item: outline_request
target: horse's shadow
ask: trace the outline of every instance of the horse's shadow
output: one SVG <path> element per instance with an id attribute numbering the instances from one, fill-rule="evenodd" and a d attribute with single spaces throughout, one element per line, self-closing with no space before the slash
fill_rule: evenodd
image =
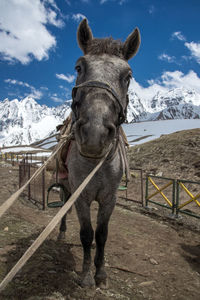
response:
<path id="1" fill-rule="evenodd" d="M 183 256 L 188 263 L 189 263 L 193 270 L 200 274 L 200 244 L 199 244 L 195 246 L 185 244 L 181 244 L 181 248 L 183 249 L 185 253 L 184 252 Z"/>
<path id="2" fill-rule="evenodd" d="M 75 261 L 71 249 L 72 245 L 66 243 L 66 242 L 49 239 L 45 241 L 13 279 L 1 294 L 0 299 L 19 300 L 17 299 L 23 300 L 31 298 L 35 299 L 39 296 L 44 297 L 58 291 L 65 295 L 70 293 L 77 288 L 78 282 L 78 277 L 75 271 Z M 34 234 L 26 238 L 19 239 L 16 244 L 13 245 L 14 250 L 7 252 L 4 256 L 6 261 L 7 273 L 10 271 L 27 249 L 38 236 Z"/>

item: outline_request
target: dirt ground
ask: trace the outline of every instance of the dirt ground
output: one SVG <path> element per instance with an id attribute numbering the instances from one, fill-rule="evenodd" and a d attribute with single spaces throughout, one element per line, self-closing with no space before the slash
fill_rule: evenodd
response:
<path id="1" fill-rule="evenodd" d="M 128 203 L 120 199 L 110 220 L 109 235 L 106 247 L 106 268 L 109 279 L 109 286 L 107 290 L 96 288 L 89 289 L 80 287 L 78 283 L 82 259 L 82 250 L 79 238 L 79 225 L 74 208 L 68 219 L 68 228 L 66 242 L 57 242 L 58 226 L 0 295 L 0 300 L 60 300 L 69 299 L 74 300 L 93 299 L 97 300 L 110 299 L 124 299 L 141 300 L 145 299 L 160 300 L 164 299 L 187 300 L 200 300 L 200 250 L 199 227 L 185 224 L 183 219 L 179 221 L 160 216 L 142 209 L 138 204 Z M 42 211 L 22 197 L 21 197 L 0 220 L 0 282 L 55 214 L 58 209 L 49 209 Z M 18 188 L 18 168 L 0 162 L 0 180 L 1 184 L 0 205 Z M 94 227 L 97 207 L 95 203 L 92 208 L 93 221 Z"/>

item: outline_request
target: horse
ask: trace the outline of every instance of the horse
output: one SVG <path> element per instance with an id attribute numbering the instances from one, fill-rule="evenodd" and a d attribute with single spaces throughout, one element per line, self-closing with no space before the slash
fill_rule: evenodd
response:
<path id="1" fill-rule="evenodd" d="M 124 168 L 119 146 L 119 137 L 120 125 L 125 122 L 128 102 L 128 98 L 127 94 L 132 72 L 128 62 L 137 52 L 140 44 L 140 33 L 138 28 L 135 28 L 133 32 L 129 35 L 124 43 L 119 40 L 115 40 L 112 38 L 94 38 L 90 27 L 86 18 L 80 22 L 77 32 L 77 39 L 79 47 L 83 51 L 83 55 L 77 61 L 75 67 L 77 74 L 76 85 L 72 90 L 72 103 L 74 140 L 71 142 L 66 161 L 68 172 L 68 177 L 60 180 L 61 183 L 65 185 L 67 192 L 64 196 L 66 200 L 73 193 L 106 153 L 110 151 L 105 161 L 102 166 L 91 180 L 90 185 L 85 188 L 75 203 L 76 210 L 80 226 L 80 238 L 83 250 L 83 261 L 81 279 L 80 283 L 82 287 L 90 287 L 95 285 L 99 287 L 107 287 L 107 276 L 104 264 L 104 250 L 108 234 L 108 224 L 112 213 L 116 203 L 116 194 L 123 174 Z M 93 201 L 97 201 L 98 205 L 97 224 L 95 232 L 96 250 L 94 261 L 96 269 L 94 278 L 91 269 L 92 264 L 91 253 L 91 248 L 94 237 L 94 231 L 92 227 L 91 220 L 90 206 Z M 64 237 L 66 229 L 65 215 L 61 221 L 59 237 Z"/>

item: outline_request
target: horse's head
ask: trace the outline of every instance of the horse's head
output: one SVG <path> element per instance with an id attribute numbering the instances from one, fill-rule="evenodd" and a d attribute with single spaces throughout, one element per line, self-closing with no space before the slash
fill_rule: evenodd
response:
<path id="1" fill-rule="evenodd" d="M 130 80 L 132 76 L 132 71 L 127 61 L 135 55 L 138 49 L 140 42 L 140 34 L 137 28 L 130 34 L 124 43 L 111 39 L 113 38 L 99 39 L 93 38 L 92 32 L 88 24 L 85 18 L 79 25 L 77 35 L 78 43 L 85 56 L 80 57 L 77 62 L 75 68 L 77 72 L 77 76 L 76 85 L 73 90 L 72 95 L 73 100 L 72 107 L 76 120 L 75 131 L 75 136 L 80 153 L 85 156 L 93 158 L 100 158 L 105 154 L 110 144 L 117 135 L 120 124 L 124 122 L 128 103 L 128 98 L 127 93 Z"/>

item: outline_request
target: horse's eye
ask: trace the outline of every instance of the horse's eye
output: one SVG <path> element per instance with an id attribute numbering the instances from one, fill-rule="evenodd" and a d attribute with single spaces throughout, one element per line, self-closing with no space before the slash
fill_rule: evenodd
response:
<path id="1" fill-rule="evenodd" d="M 79 65 L 75 67 L 75 69 L 77 72 L 77 74 L 80 74 L 81 72 L 81 67 Z"/>
<path id="2" fill-rule="evenodd" d="M 129 87 L 130 81 L 132 77 L 132 74 L 128 74 L 125 78 L 125 83 L 127 86 L 128 87 Z"/>

